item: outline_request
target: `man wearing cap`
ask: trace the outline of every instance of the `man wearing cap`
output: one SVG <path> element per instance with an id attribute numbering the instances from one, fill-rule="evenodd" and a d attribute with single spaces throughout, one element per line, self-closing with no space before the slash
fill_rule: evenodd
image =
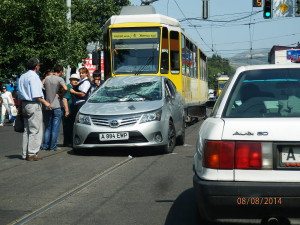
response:
<path id="1" fill-rule="evenodd" d="M 22 158 L 31 161 L 35 161 L 43 159 L 36 154 L 39 152 L 43 136 L 43 126 L 42 103 L 47 109 L 51 109 L 51 104 L 44 99 L 44 95 L 42 90 L 43 86 L 41 81 L 37 73 L 40 69 L 39 60 L 35 58 L 31 58 L 27 63 L 27 67 L 28 71 L 20 76 L 18 84 L 19 89 L 18 94 L 18 98 L 20 101 L 22 107 L 18 107 L 22 110 L 22 112 L 24 119 L 23 147 L 23 153 Z"/>
<path id="2" fill-rule="evenodd" d="M 64 135 L 63 145 L 68 147 L 72 147 L 73 139 L 73 125 L 75 121 L 76 114 L 75 105 L 72 100 L 72 95 L 71 97 L 70 89 L 71 89 L 77 85 L 78 85 L 80 79 L 80 75 L 75 73 L 70 76 L 70 83 L 67 85 L 68 89 L 67 93 L 64 95 L 63 100 L 64 109 L 63 120 L 63 137 Z"/>

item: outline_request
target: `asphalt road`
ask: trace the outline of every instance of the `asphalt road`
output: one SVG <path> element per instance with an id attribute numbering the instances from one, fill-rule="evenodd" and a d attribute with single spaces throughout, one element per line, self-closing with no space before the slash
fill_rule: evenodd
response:
<path id="1" fill-rule="evenodd" d="M 0 127 L 0 224 L 70 224 L 137 225 L 157 225 L 161 224 L 172 225 L 183 224 L 194 225 L 198 224 L 197 212 L 192 185 L 192 173 L 193 156 L 195 149 L 196 135 L 200 122 L 187 128 L 186 142 L 185 146 L 177 146 L 173 154 L 164 155 L 152 149 L 114 149 L 94 150 L 82 155 L 74 155 L 71 148 L 62 148 L 62 151 L 51 152 L 42 150 L 39 155 L 45 157 L 42 161 L 30 162 L 21 159 L 22 134 L 14 132 L 11 126 Z M 59 143 L 62 144 L 62 136 L 60 135 Z"/>
<path id="2" fill-rule="evenodd" d="M 45 151 L 40 152 L 40 155 L 46 157 L 41 161 L 35 161 L 29 162 L 21 159 L 21 152 L 22 134 L 14 132 L 11 126 L 0 127 L 0 224 L 58 225 L 79 224 L 90 225 L 95 224 L 106 225 L 206 225 L 199 219 L 192 184 L 193 173 L 192 169 L 197 133 L 201 122 L 199 122 L 188 127 L 186 131 L 186 144 L 182 146 L 176 146 L 174 153 L 165 155 L 151 149 L 114 149 L 94 150 L 82 155 L 74 155 L 71 148 L 64 148 L 60 151 L 53 152 Z M 59 143 L 62 144 L 62 136 L 60 135 Z"/>

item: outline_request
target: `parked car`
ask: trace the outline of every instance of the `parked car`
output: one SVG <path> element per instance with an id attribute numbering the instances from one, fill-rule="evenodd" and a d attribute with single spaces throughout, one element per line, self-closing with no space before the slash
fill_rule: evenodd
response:
<path id="1" fill-rule="evenodd" d="M 183 144 L 185 136 L 185 117 L 184 108 L 185 102 L 173 83 L 168 78 L 159 76 L 128 76 L 114 77 L 107 80 L 89 99 L 82 107 L 77 115 L 74 127 L 73 149 L 79 151 L 88 148 L 115 147 L 132 147 L 155 146 L 161 147 L 164 151 L 168 153 L 172 152 L 176 144 Z"/>
<path id="2" fill-rule="evenodd" d="M 209 89 L 208 92 L 208 100 L 213 101 L 215 101 L 216 100 L 215 91 L 214 89 Z"/>
<path id="3" fill-rule="evenodd" d="M 262 65 L 239 67 L 226 88 L 218 99 L 211 114 L 201 125 L 199 132 L 194 163 L 194 172 L 193 183 L 200 214 L 204 220 L 221 222 L 232 221 L 248 220 L 265 224 L 288 224 L 295 219 L 300 219 L 300 100 L 300 65 L 276 65 Z"/>

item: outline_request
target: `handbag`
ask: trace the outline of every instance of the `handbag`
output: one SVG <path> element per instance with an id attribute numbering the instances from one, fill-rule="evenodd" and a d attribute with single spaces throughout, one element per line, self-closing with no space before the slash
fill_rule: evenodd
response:
<path id="1" fill-rule="evenodd" d="M 14 120 L 14 124 L 13 124 L 15 132 L 18 132 L 23 133 L 24 131 L 24 120 L 23 115 L 19 114 L 15 117 L 17 118 Z"/>
<path id="2" fill-rule="evenodd" d="M 18 113 L 18 111 L 16 107 L 17 106 L 11 106 L 10 109 L 11 115 L 14 117 L 16 117 Z"/>
<path id="3" fill-rule="evenodd" d="M 9 120 L 12 121 L 10 120 L 15 120 L 18 113 L 17 108 L 14 106 L 10 106 Z"/>

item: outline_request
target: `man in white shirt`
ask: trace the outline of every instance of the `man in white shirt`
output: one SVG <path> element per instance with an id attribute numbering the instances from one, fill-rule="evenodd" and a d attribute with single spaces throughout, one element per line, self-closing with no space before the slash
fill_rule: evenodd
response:
<path id="1" fill-rule="evenodd" d="M 44 158 L 37 156 L 38 151 L 39 152 L 43 136 L 43 127 L 42 125 L 43 121 L 42 108 L 41 104 L 43 104 L 47 109 L 51 109 L 51 104 L 44 99 L 44 95 L 42 89 L 43 85 L 37 73 L 40 69 L 39 60 L 35 58 L 31 58 L 27 63 L 28 71 L 20 76 L 18 85 L 19 89 L 18 94 L 18 98 L 21 102 L 21 108 L 24 119 L 23 147 L 23 153 L 22 158 L 31 161 L 36 161 Z"/>

